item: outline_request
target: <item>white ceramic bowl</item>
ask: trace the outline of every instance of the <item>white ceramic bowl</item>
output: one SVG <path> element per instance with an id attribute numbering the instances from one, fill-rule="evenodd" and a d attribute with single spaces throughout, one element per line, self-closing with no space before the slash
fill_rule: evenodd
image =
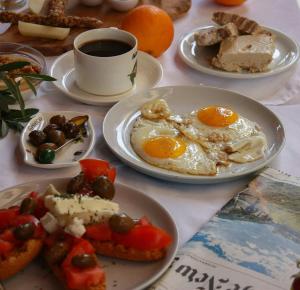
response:
<path id="1" fill-rule="evenodd" d="M 132 9 L 138 4 L 139 0 L 108 0 L 108 2 L 112 8 L 118 11 L 124 12 L 128 11 Z"/>

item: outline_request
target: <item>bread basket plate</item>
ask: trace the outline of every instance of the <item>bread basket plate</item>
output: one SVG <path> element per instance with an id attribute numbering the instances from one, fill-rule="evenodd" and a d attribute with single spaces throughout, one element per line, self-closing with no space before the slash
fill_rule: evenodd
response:
<path id="1" fill-rule="evenodd" d="M 108 145 L 117 156 L 126 163 L 135 169 L 141 172 L 158 178 L 177 182 L 195 184 L 206 184 L 223 182 L 239 178 L 246 175 L 253 173 L 263 168 L 276 157 L 283 147 L 285 141 L 285 137 L 283 125 L 276 115 L 262 104 L 238 93 L 217 88 L 202 86 L 169 86 L 152 89 L 121 101 L 110 109 L 105 118 L 103 124 L 103 135 Z M 247 119 L 255 121 L 266 135 L 268 147 L 264 157 L 256 161 L 242 164 L 237 164 L 225 169 L 213 176 L 184 174 L 169 170 L 164 169 L 151 165 L 138 156 L 133 149 L 130 138 L 133 126 L 140 113 L 141 106 L 145 103 L 156 98 L 161 98 L 166 100 L 169 105 L 172 112 L 179 114 L 187 114 L 200 108 L 212 105 L 224 106 L 231 109 Z"/>
<path id="2" fill-rule="evenodd" d="M 184 36 L 180 42 L 178 50 L 180 58 L 189 66 L 204 73 L 220 77 L 228 78 L 247 79 L 261 78 L 271 76 L 285 71 L 291 68 L 299 59 L 300 53 L 298 44 L 291 38 L 282 32 L 271 28 L 263 27 L 275 35 L 275 50 L 272 61 L 269 65 L 269 69 L 265 72 L 253 73 L 245 71 L 241 72 L 231 72 L 223 71 L 213 67 L 210 62 L 213 57 L 217 54 L 219 48 L 213 47 L 205 47 L 201 48 L 197 47 L 194 37 L 195 32 L 204 31 L 215 26 L 204 26 L 196 29 Z"/>
<path id="3" fill-rule="evenodd" d="M 40 112 L 27 124 L 22 133 L 20 142 L 22 151 L 24 158 L 25 163 L 31 166 L 48 169 L 52 169 L 75 166 L 78 165 L 78 161 L 87 157 L 92 150 L 94 146 L 95 142 L 95 133 L 91 118 L 90 116 L 86 114 L 81 112 L 67 111 L 54 111 L 50 112 Z M 88 120 L 86 123 L 86 136 L 78 139 L 65 146 L 55 154 L 55 158 L 51 164 L 43 164 L 36 161 L 35 157 L 36 147 L 32 145 L 29 141 L 29 135 L 31 131 L 36 130 L 42 130 L 45 126 L 49 124 L 50 117 L 57 115 L 61 115 L 65 116 L 66 120 L 70 120 L 74 117 L 86 115 L 88 116 Z"/>
<path id="4" fill-rule="evenodd" d="M 123 261 L 116 259 L 99 256 L 100 262 L 103 267 L 106 274 L 106 278 L 107 290 L 141 290 L 152 284 L 155 281 L 167 270 L 174 258 L 178 247 L 178 233 L 175 222 L 172 217 L 166 209 L 156 201 L 147 195 L 141 192 L 122 184 L 115 183 L 116 194 L 114 198 L 115 202 L 119 203 L 121 209 L 132 217 L 137 217 L 147 216 L 156 225 L 166 230 L 172 236 L 173 242 L 168 250 L 165 258 L 159 261 L 146 263 Z M 13 277 L 2 283 L 6 290 L 16 289 L 29 290 L 37 289 L 58 290 L 63 290 L 64 288 L 48 269 L 41 256 L 23 270 Z M 20 203 L 24 196 L 33 191 L 43 193 L 51 182 L 59 191 L 64 191 L 70 178 L 58 178 L 56 179 L 38 180 L 9 188 L 0 192 L 0 208 L 5 208 Z"/>

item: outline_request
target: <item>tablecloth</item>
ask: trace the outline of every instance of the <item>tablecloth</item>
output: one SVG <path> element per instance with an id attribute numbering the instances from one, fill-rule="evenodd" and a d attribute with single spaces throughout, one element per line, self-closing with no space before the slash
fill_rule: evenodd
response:
<path id="1" fill-rule="evenodd" d="M 286 130 L 286 143 L 283 150 L 271 166 L 291 174 L 300 176 L 300 152 L 298 143 L 300 139 L 300 81 L 300 69 L 298 65 L 292 70 L 276 76 L 252 81 L 224 79 L 203 74 L 188 67 L 180 60 L 177 54 L 177 46 L 182 36 L 198 26 L 209 24 L 212 12 L 216 10 L 225 10 L 242 14 L 253 18 L 267 26 L 275 28 L 284 32 L 299 42 L 300 38 L 300 25 L 299 8 L 296 0 L 247 0 L 245 5 L 234 8 L 226 8 L 218 6 L 210 0 L 194 0 L 192 8 L 186 16 L 182 17 L 175 22 L 175 39 L 169 50 L 159 58 L 164 70 L 164 76 L 159 85 L 204 84 L 234 90 L 272 105 L 268 107 L 275 112 L 282 121 Z M 27 106 L 37 107 L 42 111 L 65 110 L 73 110 L 89 113 L 92 117 L 97 136 L 95 148 L 90 156 L 110 160 L 118 169 L 117 181 L 140 190 L 156 199 L 170 211 L 178 226 L 180 238 L 180 245 L 186 241 L 218 210 L 238 191 L 248 183 L 249 177 L 232 182 L 215 185 L 190 185 L 168 182 L 147 176 L 132 169 L 125 165 L 115 157 L 105 143 L 102 134 L 102 121 L 109 107 L 100 107 L 85 105 L 72 100 L 60 92 L 51 84 L 44 84 L 39 91 L 38 98 L 27 102 Z M 20 183 L 47 178 L 74 176 L 78 173 L 79 167 L 51 170 L 44 170 L 28 166 L 24 164 L 19 145 L 20 135 L 12 132 L 4 139 L 0 140 L 0 190 Z M 49 66 L 54 58 L 48 58 Z M 280 106 L 273 105 L 287 103 Z"/>

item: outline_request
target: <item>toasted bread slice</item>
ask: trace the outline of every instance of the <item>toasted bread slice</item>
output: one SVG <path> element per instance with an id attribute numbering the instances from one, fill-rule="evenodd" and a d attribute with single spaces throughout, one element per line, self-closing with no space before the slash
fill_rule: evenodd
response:
<path id="1" fill-rule="evenodd" d="M 236 25 L 233 23 L 228 23 L 223 26 L 219 28 L 211 28 L 207 30 L 196 32 L 194 36 L 197 45 L 200 46 L 209 46 L 214 45 L 229 37 L 236 36 L 240 35 L 239 34 Z"/>
<path id="2" fill-rule="evenodd" d="M 106 256 L 111 257 L 118 258 L 131 261 L 154 261 L 162 259 L 165 255 L 166 253 L 166 249 L 146 251 L 138 250 L 132 248 L 128 248 L 124 246 L 119 244 L 115 244 L 111 242 L 107 242 L 95 241 L 90 240 L 91 244 L 93 245 L 96 250 L 97 254 Z"/>
<path id="3" fill-rule="evenodd" d="M 234 23 L 239 31 L 243 33 L 250 34 L 259 34 L 263 30 L 261 26 L 256 22 L 253 20 L 240 16 L 236 14 L 232 14 L 224 12 L 214 12 L 213 15 L 212 20 L 218 24 L 221 25 L 225 25 L 229 23 Z"/>
<path id="4" fill-rule="evenodd" d="M 63 284 L 66 290 L 67 289 L 68 289 L 62 270 L 57 266 L 49 265 L 49 266 L 54 274 Z M 98 285 L 94 285 L 87 288 L 77 289 L 75 290 L 106 290 L 106 286 L 105 281 L 104 282 Z"/>
<path id="5" fill-rule="evenodd" d="M 22 247 L 22 248 L 16 250 L 12 252 L 10 256 L 6 259 L 2 260 L 0 260 L 0 281 L 8 278 L 12 276 L 24 268 L 39 254 L 41 249 L 42 249 L 43 244 L 42 240 L 36 239 L 31 239 L 27 241 L 26 241 Z"/>

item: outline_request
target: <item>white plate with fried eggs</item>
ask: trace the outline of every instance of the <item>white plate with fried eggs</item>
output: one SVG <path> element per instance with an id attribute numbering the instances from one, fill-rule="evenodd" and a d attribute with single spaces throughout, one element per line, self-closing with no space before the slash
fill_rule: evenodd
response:
<path id="1" fill-rule="evenodd" d="M 276 115 L 263 105 L 249 98 L 234 92 L 216 88 L 203 86 L 168 86 L 149 90 L 124 99 L 111 108 L 103 121 L 103 134 L 108 145 L 115 154 L 126 163 L 135 169 L 146 174 L 162 179 L 178 182 L 195 184 L 224 182 L 253 173 L 265 167 L 281 150 L 284 144 L 285 137 L 283 125 Z M 144 105 L 154 103 L 155 110 L 161 105 L 157 100 L 163 100 L 162 102 L 168 105 L 170 113 L 168 117 L 161 116 L 151 119 L 151 115 L 145 119 L 148 107 Z M 214 108 L 225 108 L 225 113 L 221 119 L 214 112 Z M 252 141 L 244 146 L 246 138 Z M 235 151 L 238 146 L 244 149 L 237 152 Z M 223 140 L 219 141 L 219 136 L 225 136 Z M 203 113 L 199 120 L 199 111 Z M 226 154 L 226 160 L 221 158 Z M 143 107 L 143 114 L 140 113 Z M 246 162 L 247 157 L 250 161 Z M 195 135 L 195 132 L 201 136 Z M 261 154 L 259 158 L 257 154 Z"/>

